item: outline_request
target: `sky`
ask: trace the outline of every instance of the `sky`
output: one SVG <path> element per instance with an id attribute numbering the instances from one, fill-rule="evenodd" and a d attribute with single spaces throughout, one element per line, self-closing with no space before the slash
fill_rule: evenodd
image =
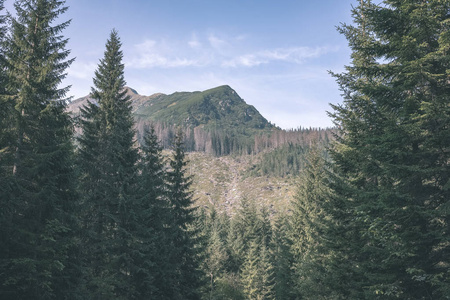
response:
<path id="1" fill-rule="evenodd" d="M 334 125 L 326 112 L 332 110 L 329 103 L 342 103 L 339 87 L 329 72 L 341 73 L 350 62 L 350 51 L 345 37 L 337 32 L 336 27 L 343 23 L 352 23 L 351 6 L 357 4 L 355 0 L 141 0 L 67 0 L 68 11 L 60 17 L 60 21 L 72 20 L 70 26 L 62 34 L 69 39 L 68 47 L 75 61 L 67 71 L 68 75 L 63 84 L 72 86 L 68 95 L 75 99 L 88 95 L 91 89 L 94 72 L 105 51 L 105 44 L 112 29 L 117 30 L 121 39 L 126 83 L 142 95 L 161 93 L 169 94 L 179 91 L 202 91 L 222 85 L 229 85 L 249 104 L 254 106 L 267 119 L 278 126 L 285 129 L 304 127 L 329 127 Z M 13 0 L 6 0 L 5 8 L 13 13 Z"/>

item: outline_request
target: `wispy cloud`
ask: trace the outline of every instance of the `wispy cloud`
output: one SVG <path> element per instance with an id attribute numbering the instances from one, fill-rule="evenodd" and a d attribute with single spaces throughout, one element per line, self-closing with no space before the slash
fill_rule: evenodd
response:
<path id="1" fill-rule="evenodd" d="M 134 46 L 134 50 L 130 60 L 126 61 L 126 66 L 132 68 L 136 68 L 140 69 L 157 67 L 168 68 L 172 68 L 194 66 L 198 65 L 199 63 L 196 59 L 179 56 L 174 52 L 175 47 L 169 47 L 165 41 L 158 42 L 153 40 L 145 40 L 144 42 Z"/>
<path id="2" fill-rule="evenodd" d="M 239 66 L 250 67 L 257 66 L 262 64 L 266 64 L 277 61 L 288 62 L 298 64 L 304 63 L 306 59 L 316 58 L 322 55 L 334 50 L 328 47 L 292 47 L 290 48 L 281 48 L 265 50 L 259 51 L 252 54 L 247 54 L 239 56 L 223 62 L 222 66 L 229 67 L 241 67 Z"/>
<path id="3" fill-rule="evenodd" d="M 193 33 L 190 40 L 188 42 L 189 47 L 194 49 L 198 49 L 202 47 L 202 44 L 200 42 L 196 33 Z"/>
<path id="4" fill-rule="evenodd" d="M 226 38 L 217 34 L 211 34 L 200 36 L 193 32 L 190 37 L 182 41 L 159 40 L 157 41 L 148 39 L 138 44 L 134 45 L 129 54 L 130 59 L 124 62 L 128 68 L 140 69 L 155 68 L 175 68 L 198 67 L 244 68 L 256 67 L 264 64 L 279 63 L 281 62 L 295 64 L 301 64 L 310 59 L 316 58 L 333 51 L 338 50 L 331 47 L 304 47 L 300 46 L 296 47 L 280 48 L 256 50 L 253 52 L 243 52 L 243 49 L 248 49 L 245 44 L 247 39 L 246 35 L 240 35 L 236 37 Z"/>
<path id="5" fill-rule="evenodd" d="M 212 48 L 220 50 L 228 46 L 228 44 L 225 40 L 220 38 L 213 34 L 210 34 L 208 37 L 209 44 L 210 44 Z"/>

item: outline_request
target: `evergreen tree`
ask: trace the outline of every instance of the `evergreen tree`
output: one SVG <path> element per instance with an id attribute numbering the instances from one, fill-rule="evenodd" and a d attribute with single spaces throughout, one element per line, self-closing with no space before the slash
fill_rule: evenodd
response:
<path id="1" fill-rule="evenodd" d="M 243 290 L 247 299 L 256 300 L 260 295 L 260 289 L 259 291 L 260 283 L 259 264 L 260 260 L 259 255 L 259 246 L 256 240 L 251 240 L 242 268 L 241 274 L 242 280 Z"/>
<path id="2" fill-rule="evenodd" d="M 113 29 L 106 44 L 106 51 L 98 66 L 93 80 L 92 97 L 96 102 L 90 103 L 81 110 L 81 124 L 82 134 L 79 139 L 80 189 L 83 195 L 84 223 L 84 233 L 83 240 L 86 246 L 85 261 L 88 270 L 87 277 L 89 290 L 92 296 L 99 299 L 131 299 L 138 296 L 133 278 L 139 268 L 133 261 L 132 253 L 136 242 L 136 216 L 138 208 L 136 191 L 137 185 L 137 151 L 134 145 L 134 123 L 131 112 L 131 102 L 125 91 L 123 56 L 121 45 L 117 32 Z"/>
<path id="3" fill-rule="evenodd" d="M 449 31 L 450 3 L 446 1 L 403 1 L 389 0 L 378 5 L 364 0 L 353 11 L 355 25 L 344 25 L 339 29 L 348 39 L 352 52 L 352 63 L 343 74 L 335 75 L 344 95 L 344 104 L 333 107 L 332 117 L 339 128 L 338 141 L 332 149 L 331 154 L 335 164 L 336 179 L 332 187 L 342 213 L 335 214 L 341 224 L 346 224 L 345 234 L 351 241 L 335 241 L 339 256 L 346 259 L 351 267 L 351 272 L 363 275 L 353 277 L 353 290 L 358 290 L 368 298 L 374 298 L 382 294 L 384 298 L 423 299 L 444 299 L 449 293 L 449 212 L 448 208 L 450 196 L 449 178 L 449 97 L 450 85 L 448 79 L 450 62 L 448 52 L 450 44 Z"/>
<path id="4" fill-rule="evenodd" d="M 287 215 L 284 213 L 280 213 L 275 216 L 273 223 L 271 247 L 273 252 L 273 264 L 274 280 L 275 284 L 274 289 L 275 299 L 295 299 L 295 293 L 293 290 L 293 273 L 292 269 L 293 257 L 290 251 L 291 249 L 291 242 L 289 238 L 290 229 Z"/>
<path id="5" fill-rule="evenodd" d="M 204 253 L 202 257 L 202 268 L 204 272 L 209 278 L 209 282 L 205 294 L 209 294 L 208 299 L 219 299 L 225 296 L 220 294 L 222 290 L 216 291 L 217 284 L 221 285 L 221 278 L 225 271 L 228 255 L 224 244 L 223 231 L 225 230 L 216 210 L 212 207 L 210 213 L 202 218 L 203 220 L 201 227 L 204 236 L 205 244 L 202 248 L 204 249 Z"/>
<path id="6" fill-rule="evenodd" d="M 258 237 L 257 229 L 258 227 L 258 221 L 257 208 L 254 202 L 245 197 L 240 199 L 240 206 L 231 220 L 230 227 L 227 238 L 227 242 L 229 254 L 229 263 L 228 270 L 234 273 L 239 273 L 242 266 L 250 245 L 250 242 Z"/>
<path id="7" fill-rule="evenodd" d="M 5 37 L 7 29 L 5 25 L 6 18 L 3 14 L 4 6 L 4 0 L 0 0 L 0 207 L 2 207 L 2 211 L 0 213 L 0 257 L 3 258 L 7 256 L 7 238 L 10 234 L 8 232 L 11 225 L 9 219 L 11 204 L 9 201 L 11 197 L 12 172 L 9 168 L 12 164 L 13 151 L 12 150 L 13 138 L 12 134 L 13 130 L 13 118 L 12 120 L 14 106 L 11 98 L 8 98 L 6 93 L 7 79 L 6 61 L 4 56 L 5 52 Z"/>
<path id="8" fill-rule="evenodd" d="M 175 272 L 171 288 L 174 294 L 171 299 L 199 299 L 199 289 L 202 284 L 203 275 L 200 270 L 199 261 L 199 252 L 197 238 L 197 229 L 193 226 L 195 220 L 194 213 L 196 209 L 190 188 L 192 183 L 192 177 L 186 174 L 186 168 L 187 162 L 185 156 L 183 141 L 183 135 L 180 129 L 175 137 L 173 154 L 170 160 L 170 168 L 167 172 L 167 194 L 171 209 L 171 245 L 172 249 L 170 262 Z"/>
<path id="9" fill-rule="evenodd" d="M 327 270 L 332 269 L 330 260 L 331 250 L 327 241 L 332 238 L 334 233 L 331 229 L 338 227 L 334 223 L 330 213 L 329 200 L 330 194 L 327 186 L 328 175 L 325 165 L 325 161 L 318 148 L 314 147 L 309 153 L 307 157 L 307 163 L 299 178 L 299 182 L 295 196 L 292 205 L 292 215 L 290 219 L 290 225 L 289 236 L 291 243 L 291 251 L 293 255 L 293 261 L 294 285 L 296 294 L 305 299 L 321 299 L 334 298 L 332 287 L 333 283 Z"/>
<path id="10" fill-rule="evenodd" d="M 67 10 L 63 1 L 42 0 L 38 1 L 16 1 L 15 6 L 17 18 L 10 17 L 11 29 L 3 48 L 8 50 L 4 52 L 5 60 L 1 62 L 1 72 L 7 71 L 6 80 L 1 82 L 1 114 L 8 114 L 1 122 L 1 177 L 5 179 L 7 196 L 2 195 L 2 237 L 0 273 L 1 299 L 51 299 L 76 298 L 76 288 L 78 275 L 75 269 L 76 259 L 75 237 L 76 221 L 76 198 L 74 186 L 72 131 L 71 120 L 65 112 L 67 87 L 58 88 L 65 75 L 65 71 L 72 61 L 68 57 L 70 52 L 65 49 L 68 40 L 59 34 L 69 25 L 69 21 L 54 25 L 57 18 Z"/>
<path id="11" fill-rule="evenodd" d="M 6 17 L 3 13 L 4 7 L 4 0 L 0 0 L 0 131 L 0 153 L 3 153 L 7 144 L 8 144 L 7 139 L 7 122 L 8 118 L 11 114 L 12 108 L 12 101 L 8 100 L 6 96 L 6 90 L 7 82 L 6 71 L 5 50 L 6 45 L 5 40 L 7 29 L 5 25 L 6 21 Z M 3 162 L 3 156 L 2 159 Z"/>
<path id="12" fill-rule="evenodd" d="M 264 299 L 274 299 L 274 275 L 272 262 L 269 251 L 269 247 L 263 242 L 259 244 L 257 239 L 250 240 L 249 246 L 243 265 L 242 264 L 241 279 L 244 293 L 247 299 L 263 300 Z"/>
<path id="13" fill-rule="evenodd" d="M 153 127 L 153 126 L 144 129 L 143 142 L 141 146 L 142 153 L 140 161 L 140 188 L 138 208 L 136 214 L 137 231 L 136 232 L 139 242 L 134 250 L 136 254 L 134 260 L 139 267 L 136 276 L 136 287 L 139 293 L 139 297 L 146 298 L 169 299 L 167 292 L 167 283 L 170 282 L 172 273 L 168 265 L 170 249 L 170 233 L 167 229 L 170 224 L 170 215 L 169 206 L 165 194 L 165 170 L 161 147 Z"/>

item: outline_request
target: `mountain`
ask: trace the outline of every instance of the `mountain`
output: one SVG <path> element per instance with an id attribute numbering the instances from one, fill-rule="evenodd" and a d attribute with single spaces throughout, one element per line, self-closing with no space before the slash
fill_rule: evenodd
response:
<path id="1" fill-rule="evenodd" d="M 205 128 L 213 129 L 217 127 L 226 128 L 238 128 L 244 126 L 248 129 L 269 129 L 274 127 L 252 106 L 247 104 L 231 87 L 226 85 L 200 92 L 177 92 L 170 95 L 157 94 L 150 97 L 151 101 L 147 101 L 136 107 L 135 113 L 137 120 L 150 120 L 156 122 L 164 122 L 173 125 L 179 125 L 191 127 L 201 126 Z"/>
<path id="2" fill-rule="evenodd" d="M 139 95 L 136 90 L 127 87 L 127 94 L 131 97 L 134 115 L 137 121 L 160 123 L 193 128 L 200 126 L 204 128 L 213 129 L 217 127 L 225 128 L 238 128 L 243 126 L 249 129 L 270 129 L 275 127 L 261 115 L 254 106 L 248 105 L 229 85 L 223 85 L 209 90 L 192 92 L 178 92 L 168 95 L 159 93 L 148 96 Z M 87 103 L 87 100 L 94 101 L 89 95 L 70 102 L 67 110 L 76 114 L 81 106 Z"/>
<path id="3" fill-rule="evenodd" d="M 200 151 L 219 156 L 235 153 L 253 153 L 255 135 L 268 135 L 275 130 L 279 130 L 260 114 L 256 108 L 246 103 L 231 87 L 224 85 L 209 90 L 192 92 L 178 92 L 168 95 L 159 93 L 148 96 L 139 95 L 134 89 L 127 87 L 126 90 L 131 99 L 138 132 L 142 133 L 143 128 L 148 124 L 153 124 L 162 143 L 165 148 L 170 147 L 174 131 L 180 126 L 185 132 L 188 151 Z M 71 102 L 68 106 L 68 110 L 77 118 L 80 107 L 90 101 L 96 102 L 89 95 Z"/>

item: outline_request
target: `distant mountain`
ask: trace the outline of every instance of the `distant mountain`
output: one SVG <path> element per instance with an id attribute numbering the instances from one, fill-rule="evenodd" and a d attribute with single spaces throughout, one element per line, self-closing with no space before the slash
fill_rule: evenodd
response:
<path id="1" fill-rule="evenodd" d="M 237 152 L 244 153 L 251 153 L 250 147 L 254 142 L 254 136 L 261 133 L 268 134 L 277 128 L 260 114 L 256 108 L 246 103 L 231 87 L 226 85 L 200 92 L 178 92 L 168 95 L 160 93 L 149 96 L 139 95 L 134 89 L 127 87 L 127 94 L 131 97 L 132 105 L 138 131 L 142 133 L 143 126 L 150 123 L 154 126 L 164 146 L 169 147 L 176 127 L 184 128 L 187 137 L 186 144 L 189 150 L 202 151 L 217 155 L 224 155 Z M 76 117 L 81 106 L 85 105 L 87 101 L 96 102 L 89 95 L 73 101 L 68 105 L 68 110 Z"/>
<path id="2" fill-rule="evenodd" d="M 193 127 L 204 125 L 204 128 L 213 129 L 217 127 L 226 128 L 238 128 L 244 126 L 248 129 L 269 129 L 274 127 L 252 106 L 247 104 L 231 87 L 226 85 L 200 92 L 179 92 L 169 95 L 160 94 L 154 95 L 151 101 L 148 101 L 137 107 L 135 114 L 138 119 L 149 120 L 157 122 L 165 122 L 172 125 L 179 125 Z"/>
<path id="3" fill-rule="evenodd" d="M 260 114 L 254 106 L 248 105 L 229 85 L 225 85 L 203 91 L 189 92 L 178 92 L 168 95 L 159 93 L 148 96 L 139 95 L 136 90 L 127 87 L 126 92 L 131 97 L 133 112 L 136 122 L 136 127 L 138 131 L 138 139 L 142 136 L 143 128 L 148 124 L 152 124 L 164 148 L 170 148 L 176 128 L 182 128 L 186 137 L 185 143 L 188 151 L 204 152 L 217 156 L 232 154 L 254 154 L 269 149 L 273 149 L 287 143 L 302 145 L 307 145 L 313 140 L 320 140 L 325 138 L 321 130 L 304 129 L 287 131 L 276 127 Z M 89 95 L 73 101 L 68 105 L 68 110 L 76 119 L 79 115 L 80 106 L 87 105 L 87 101 L 96 102 Z"/>
<path id="4" fill-rule="evenodd" d="M 258 112 L 256 108 L 246 103 L 231 87 L 226 85 L 200 92 L 178 92 L 168 95 L 159 93 L 148 96 L 139 95 L 134 89 L 127 87 L 127 94 L 131 97 L 133 108 L 133 112 L 137 121 L 160 123 L 165 123 L 169 125 L 180 126 L 194 128 L 198 126 L 211 129 L 218 127 L 223 128 L 238 128 L 243 126 L 249 129 L 270 129 L 275 127 L 271 124 Z M 82 105 L 86 104 L 88 100 L 94 101 L 90 96 L 86 96 L 69 103 L 68 110 L 76 114 Z"/>

